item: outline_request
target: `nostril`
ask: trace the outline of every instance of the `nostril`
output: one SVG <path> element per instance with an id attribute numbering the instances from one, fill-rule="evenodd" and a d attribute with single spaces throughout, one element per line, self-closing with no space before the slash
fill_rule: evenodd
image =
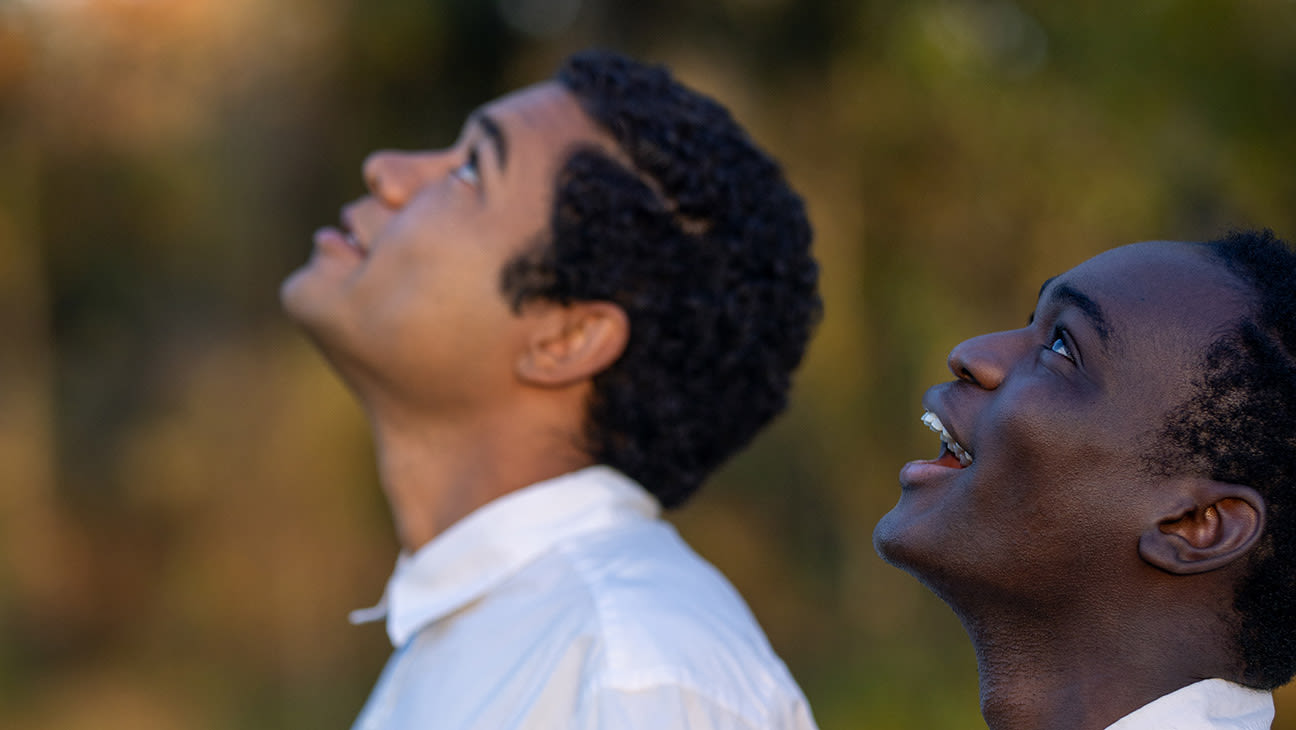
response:
<path id="1" fill-rule="evenodd" d="M 362 177 L 366 186 L 372 191 L 376 189 L 381 183 L 380 176 L 380 167 L 383 154 L 379 152 L 374 152 L 367 157 L 362 164 Z"/>
<path id="2" fill-rule="evenodd" d="M 390 205 L 404 202 L 396 199 L 400 196 L 399 171 L 398 165 L 400 158 L 398 154 L 393 152 L 384 150 L 371 153 L 362 164 L 362 177 L 366 186 L 371 193 L 381 201 Z"/>
<path id="3" fill-rule="evenodd" d="M 947 360 L 948 369 L 959 380 L 987 390 L 993 390 L 999 387 L 1015 359 L 1021 354 L 1022 346 L 1027 341 L 1013 332 L 999 332 L 978 336 L 961 343 L 952 349 Z"/>
<path id="4" fill-rule="evenodd" d="M 367 180 L 368 188 L 376 199 L 385 206 L 394 208 L 403 206 L 408 200 L 408 190 L 400 174 L 393 175 L 390 171 L 383 173 L 375 171 Z"/>
<path id="5" fill-rule="evenodd" d="M 981 386 L 981 382 L 969 367 L 963 366 L 956 373 L 959 379 L 969 382 L 974 385 Z"/>

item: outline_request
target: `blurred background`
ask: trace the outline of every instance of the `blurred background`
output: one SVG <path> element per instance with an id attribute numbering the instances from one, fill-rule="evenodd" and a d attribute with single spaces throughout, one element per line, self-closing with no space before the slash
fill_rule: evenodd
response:
<path id="1" fill-rule="evenodd" d="M 945 378 L 944 354 L 965 336 L 1024 322 L 1041 281 L 1110 246 L 1148 238 L 1209 239 L 1231 226 L 1266 226 L 1296 236 L 1296 3 L 1291 0 L 858 0 L 672 0 L 0 0 L 0 711 L 0 728 L 347 728 L 390 651 L 382 626 L 349 627 L 346 612 L 377 600 L 397 550 L 358 408 L 277 307 L 277 283 L 308 256 L 311 233 L 360 192 L 359 162 L 370 149 L 449 144 L 468 110 L 502 92 L 547 77 L 567 52 L 596 44 L 670 64 L 685 81 L 720 98 L 784 164 L 815 220 L 827 310 L 789 412 L 673 519 L 704 555 L 732 576 L 803 686 L 823 728 L 981 728 L 973 653 L 949 609 L 874 555 L 869 533 L 896 498 L 900 463 L 936 453 L 937 440 L 917 422 L 922 389 Z M 1278 728 L 1296 729 L 1296 690 L 1279 692 Z"/>

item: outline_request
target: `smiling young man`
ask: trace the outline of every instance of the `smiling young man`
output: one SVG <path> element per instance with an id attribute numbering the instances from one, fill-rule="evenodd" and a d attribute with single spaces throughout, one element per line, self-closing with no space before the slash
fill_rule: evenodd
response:
<path id="1" fill-rule="evenodd" d="M 924 422 L 941 435 L 940 457 L 903 466 L 899 503 L 876 525 L 874 543 L 884 559 L 916 576 L 955 610 L 971 637 L 978 660 L 983 715 L 992 730 L 1027 729 L 1077 730 L 1165 728 L 1250 730 L 1269 727 L 1274 713 L 1270 691 L 1296 673 L 1296 425 L 1296 255 L 1269 233 L 1237 233 L 1207 244 L 1151 242 L 1112 249 L 1045 283 L 1027 327 L 975 337 L 955 347 L 947 360 L 956 380 L 931 388 L 923 398 Z"/>
<path id="2" fill-rule="evenodd" d="M 381 603 L 356 618 L 384 618 L 396 650 L 358 721 L 358 728 L 769 728 L 807 730 L 814 726 L 804 698 L 734 589 L 659 517 L 660 508 L 680 505 L 715 467 L 747 443 L 786 403 L 789 384 L 821 308 L 804 207 L 779 170 L 718 104 L 676 83 L 665 70 L 601 52 L 568 58 L 554 80 L 504 96 L 471 115 L 458 142 L 443 151 L 374 153 L 363 164 L 369 195 L 343 208 L 341 225 L 319 230 L 311 260 L 283 283 L 282 300 L 362 403 L 374 433 L 380 475 L 403 550 Z"/>

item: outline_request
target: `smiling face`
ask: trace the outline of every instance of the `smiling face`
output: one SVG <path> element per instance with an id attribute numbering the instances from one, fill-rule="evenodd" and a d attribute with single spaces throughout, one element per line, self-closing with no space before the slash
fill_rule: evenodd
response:
<path id="1" fill-rule="evenodd" d="M 455 146 L 434 152 L 377 152 L 364 163 L 365 180 L 371 194 L 343 208 L 341 226 L 318 230 L 311 260 L 286 280 L 280 293 L 287 312 L 307 330 L 346 379 L 360 394 L 390 394 L 403 403 L 444 408 L 508 396 L 514 358 L 527 334 L 527 316 L 514 313 L 499 287 L 503 265 L 548 234 L 556 176 L 571 152 L 581 144 L 608 149 L 611 145 L 564 88 L 550 81 L 497 99 L 472 115 Z"/>
<path id="2" fill-rule="evenodd" d="M 911 572 L 958 609 L 982 601 L 1058 609 L 1107 600 L 1104 592 L 1148 569 L 1136 550 L 1140 533 L 1157 524 L 1165 479 L 1145 467 L 1167 413 L 1191 393 L 1205 347 L 1245 313 L 1246 300 L 1241 285 L 1198 246 L 1154 241 L 1110 250 L 1045 283 L 1028 327 L 984 335 L 957 345 L 948 358 L 956 380 L 930 388 L 922 404 L 939 422 L 928 424 L 959 447 L 943 447 L 938 459 L 906 463 L 900 474 L 902 493 L 898 503 L 879 523 L 873 536 L 883 558 Z"/>

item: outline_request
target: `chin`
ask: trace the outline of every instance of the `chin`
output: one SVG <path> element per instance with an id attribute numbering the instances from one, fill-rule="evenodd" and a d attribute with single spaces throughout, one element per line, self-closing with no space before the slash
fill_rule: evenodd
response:
<path id="1" fill-rule="evenodd" d="M 364 374 L 372 371 L 371 364 L 364 356 L 366 343 L 346 306 L 347 302 L 330 283 L 312 272 L 308 264 L 288 276 L 281 285 L 279 292 L 281 305 L 285 313 L 304 333 L 334 372 L 338 375 L 346 386 L 359 397 Z"/>
<path id="2" fill-rule="evenodd" d="M 935 577 L 948 571 L 947 563 L 953 549 L 940 538 L 947 535 L 947 528 L 936 527 L 935 531 L 927 529 L 920 515 L 909 514 L 903 496 L 900 503 L 880 519 L 873 532 L 873 544 L 876 552 L 885 562 L 909 574 L 937 593 L 932 582 Z"/>
<path id="3" fill-rule="evenodd" d="M 309 277 L 309 262 L 290 273 L 280 285 L 279 296 L 281 305 L 288 314 L 293 315 L 295 302 L 300 298 L 302 289 L 309 286 L 306 281 Z"/>
<path id="4" fill-rule="evenodd" d="M 906 524 L 897 507 L 880 520 L 873 533 L 873 543 L 876 551 L 884 561 L 910 575 L 955 613 L 966 628 L 970 626 L 969 617 L 977 615 L 989 596 L 1003 597 L 1003 592 L 984 580 L 984 576 L 972 565 L 958 560 L 959 552 L 957 541 L 933 539 L 911 524 Z"/>
<path id="5" fill-rule="evenodd" d="M 309 291 L 312 287 L 312 279 L 316 278 L 312 269 L 313 261 L 309 260 L 289 274 L 280 285 L 279 294 L 281 303 L 285 310 L 292 314 L 295 304 L 304 297 L 309 295 Z"/>
<path id="6" fill-rule="evenodd" d="M 280 286 L 279 295 L 281 305 L 285 313 L 293 320 L 312 333 L 328 320 L 327 314 L 329 297 L 322 281 L 311 268 L 312 264 L 308 263 L 289 275 Z"/>
<path id="7" fill-rule="evenodd" d="M 281 306 L 288 317 L 299 326 L 326 356 L 344 341 L 333 304 L 334 299 L 310 269 L 308 264 L 289 275 L 280 286 L 279 294 Z"/>
<path id="8" fill-rule="evenodd" d="M 905 539 L 906 533 L 903 516 L 900 512 L 901 505 L 897 505 L 880 519 L 873 532 L 873 546 L 880 557 L 888 563 L 907 572 L 912 572 L 909 566 L 910 560 L 906 558 L 908 551 L 908 546 Z"/>

